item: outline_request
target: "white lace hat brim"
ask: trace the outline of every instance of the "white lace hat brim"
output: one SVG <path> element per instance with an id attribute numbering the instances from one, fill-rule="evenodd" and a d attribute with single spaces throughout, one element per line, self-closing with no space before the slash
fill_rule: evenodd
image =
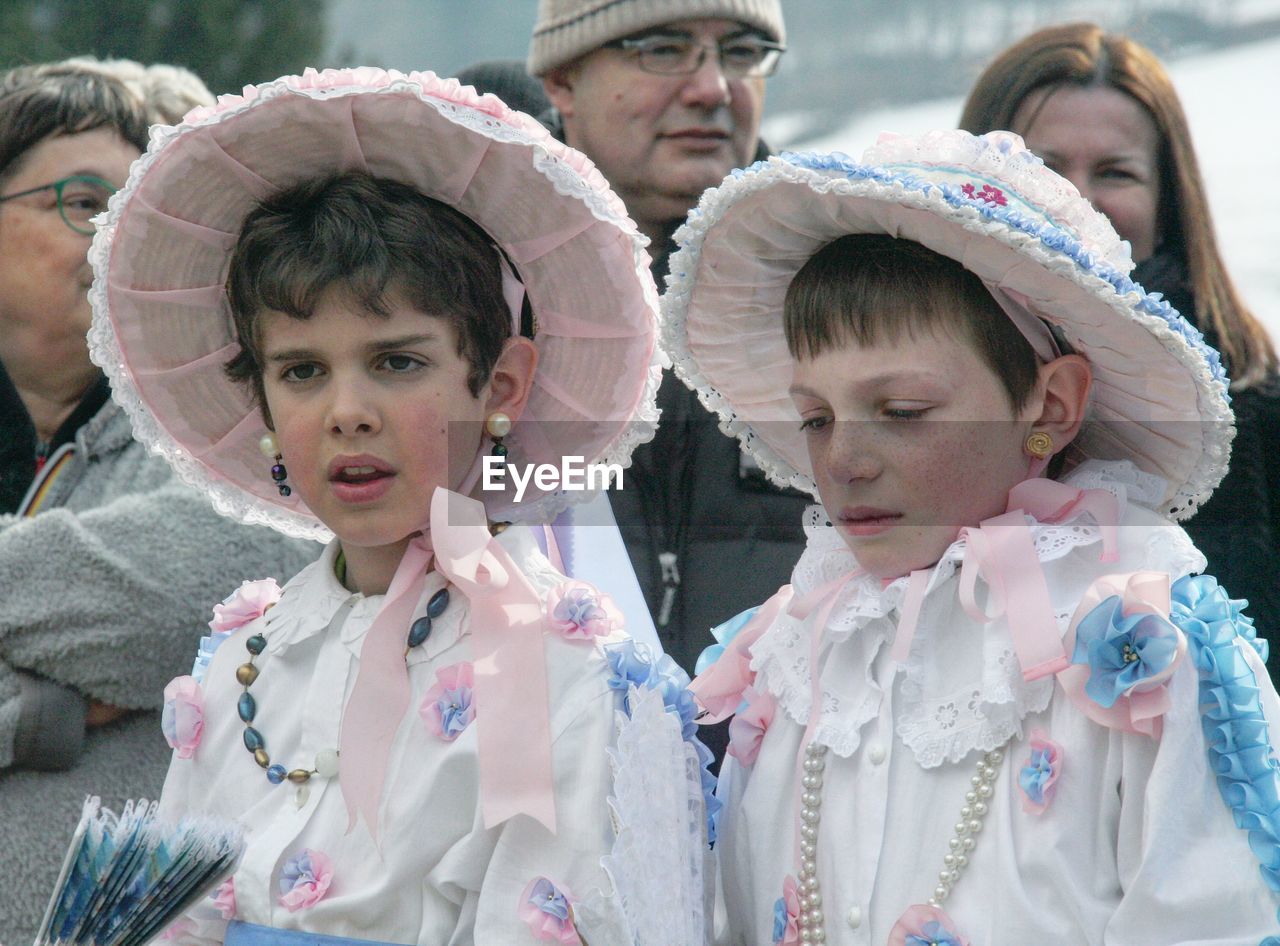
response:
<path id="1" fill-rule="evenodd" d="M 1058 329 L 1071 347 L 1090 361 L 1094 379 L 1088 418 L 1067 459 L 1129 460 L 1169 482 L 1161 511 L 1183 519 L 1208 497 L 1226 471 L 1234 428 L 1219 357 L 1175 310 L 1128 279 L 1128 247 L 1068 183 L 1054 175 L 1011 134 L 976 137 L 950 131 L 919 140 L 888 136 L 859 163 L 843 155 L 787 154 L 736 172 L 704 196 L 676 237 L 681 249 L 672 256 L 668 291 L 663 299 L 663 341 L 678 373 L 775 482 L 817 495 L 798 415 L 788 394 L 793 362 L 784 337 L 782 317 L 784 295 L 797 271 L 823 245 L 847 233 L 881 233 L 913 241 L 960 262 L 987 283 L 1025 300 L 1031 311 Z"/>
<path id="2" fill-rule="evenodd" d="M 653 437 L 662 359 L 656 343 L 657 300 L 644 240 L 593 164 L 553 139 L 536 121 L 458 83 L 429 74 L 358 69 L 288 76 L 190 113 L 179 126 L 153 128 L 150 146 L 100 224 L 90 256 L 95 270 L 91 351 L 111 379 L 114 395 L 130 415 L 137 437 L 170 462 L 183 480 L 210 495 L 219 510 L 242 521 L 268 524 L 290 534 L 324 539 L 329 534 L 296 494 L 280 497 L 257 445 L 266 428 L 245 387 L 228 379 L 222 369 L 238 349 L 223 284 L 242 220 L 259 199 L 292 183 L 353 168 L 401 181 L 460 210 L 486 231 L 510 258 L 523 281 L 537 322 L 538 369 L 526 412 L 507 439 L 511 463 L 559 463 L 563 456 L 626 467 L 635 445 Z M 484 494 L 493 517 L 544 520 L 584 493 L 541 492 L 532 481 L 522 503 L 514 502 L 514 489 Z"/>

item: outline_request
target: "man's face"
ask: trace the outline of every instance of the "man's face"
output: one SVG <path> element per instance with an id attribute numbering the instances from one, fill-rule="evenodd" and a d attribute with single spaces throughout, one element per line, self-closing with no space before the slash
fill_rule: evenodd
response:
<path id="1" fill-rule="evenodd" d="M 688 75 L 664 75 L 643 71 L 634 50 L 602 47 L 547 75 L 545 82 L 548 95 L 563 117 L 567 144 L 586 153 L 600 169 L 642 229 L 650 238 L 658 238 L 673 222 L 682 220 L 704 190 L 719 183 L 731 169 L 747 165 L 756 150 L 764 95 L 764 78 L 728 78 L 710 48 L 699 69 Z M 681 37 L 709 47 L 722 46 L 738 37 L 760 37 L 759 32 L 729 19 L 697 19 L 676 22 L 636 35 Z"/>

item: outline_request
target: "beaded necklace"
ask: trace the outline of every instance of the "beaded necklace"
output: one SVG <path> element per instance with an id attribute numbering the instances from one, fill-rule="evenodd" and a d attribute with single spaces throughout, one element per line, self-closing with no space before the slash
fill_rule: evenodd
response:
<path id="1" fill-rule="evenodd" d="M 811 744 L 806 747 L 801 781 L 800 840 L 799 912 L 797 923 L 802 943 L 824 943 L 826 938 L 816 857 L 827 746 Z M 952 836 L 932 895 L 927 901 L 930 906 L 940 908 L 967 867 L 989 808 L 989 800 L 1003 760 L 1005 746 L 982 754 L 979 760 Z"/>
<path id="2" fill-rule="evenodd" d="M 257 704 L 249 689 L 260 675 L 260 669 L 253 661 L 261 655 L 267 644 L 266 636 L 255 633 L 244 642 L 249 660 L 236 668 L 236 679 L 244 688 L 237 702 L 238 715 L 244 724 L 243 743 L 258 765 L 265 770 L 267 779 L 273 784 L 280 784 L 286 780 L 299 786 L 298 804 L 305 803 L 306 793 L 303 787 L 314 775 L 329 778 L 337 775 L 339 752 L 335 749 L 322 749 L 317 752 L 311 768 L 299 767 L 291 769 L 272 761 L 266 747 L 266 740 L 260 729 L 254 725 L 257 712 Z M 428 601 L 426 614 L 413 622 L 407 635 L 405 653 L 424 642 L 430 634 L 433 621 L 443 614 L 449 603 L 449 590 L 441 587 Z M 334 562 L 334 573 L 340 584 L 345 586 L 346 576 L 346 557 L 340 549 Z"/>

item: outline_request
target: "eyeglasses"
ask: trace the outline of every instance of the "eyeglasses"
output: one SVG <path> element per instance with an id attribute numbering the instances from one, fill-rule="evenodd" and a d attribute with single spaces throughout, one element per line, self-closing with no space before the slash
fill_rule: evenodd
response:
<path id="1" fill-rule="evenodd" d="M 773 74 L 785 49 L 782 45 L 749 35 L 737 37 L 713 44 L 699 42 L 692 37 L 672 34 L 657 34 L 635 38 L 625 38 L 603 44 L 608 48 L 616 48 L 635 54 L 640 68 L 646 72 L 662 75 L 689 75 L 697 72 L 705 62 L 709 49 L 716 52 L 721 72 L 729 79 L 765 77 Z"/>
<path id="2" fill-rule="evenodd" d="M 118 189 L 103 179 L 88 175 L 76 175 L 13 194 L 0 196 L 0 203 L 51 189 L 55 192 L 57 206 L 63 221 L 74 231 L 83 235 L 91 235 L 95 232 L 92 219 L 107 209 L 108 199 Z"/>

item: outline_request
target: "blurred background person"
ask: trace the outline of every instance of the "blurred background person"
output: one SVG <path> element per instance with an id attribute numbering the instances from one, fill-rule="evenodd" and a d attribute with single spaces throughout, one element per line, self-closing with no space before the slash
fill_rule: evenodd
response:
<path id="1" fill-rule="evenodd" d="M 1038 30 L 996 56 L 977 79 L 963 108 L 960 127 L 977 134 L 1000 128 L 1017 132 L 1050 168 L 1070 180 L 1130 243 L 1136 267 L 1131 277 L 1149 291 L 1158 291 L 1220 351 L 1230 377 L 1237 428 L 1228 475 L 1213 496 L 1184 527 L 1209 560 L 1207 571 L 1250 602 L 1249 611 L 1262 637 L 1274 637 L 1280 617 L 1280 462 L 1274 445 L 1280 442 L 1280 389 L 1273 343 L 1237 291 L 1220 253 L 1186 117 L 1169 76 L 1158 58 L 1143 45 L 1090 23 L 1075 23 Z M 1268 666 L 1274 678 L 1280 658 L 1271 658 Z"/>
<path id="2" fill-rule="evenodd" d="M 660 0 L 540 0 L 527 60 L 529 74 L 540 77 L 553 110 L 542 117 L 555 135 L 593 159 L 650 242 L 655 280 L 663 288 L 672 235 L 706 188 L 717 184 L 732 170 L 768 156 L 759 136 L 766 82 L 783 55 L 785 31 L 780 0 L 691 0 L 677 5 Z M 666 371 L 657 400 L 663 414 L 654 440 L 637 448 L 621 489 L 610 491 L 610 502 L 663 649 L 691 673 L 702 650 L 713 643 L 710 628 L 757 604 L 769 584 L 785 582 L 805 545 L 801 522 L 808 498 L 773 487 L 754 464 L 743 460 L 735 439 L 720 432 L 717 419 L 672 372 Z"/>
<path id="3" fill-rule="evenodd" d="M 158 712 L 167 680 L 188 671 L 215 603 L 244 579 L 272 576 L 285 581 L 315 552 L 264 528 L 240 526 L 216 514 L 206 499 L 176 481 L 165 461 L 147 455 L 90 357 L 85 337 L 90 322 L 88 258 L 93 222 L 146 144 L 150 120 L 176 121 L 189 107 L 211 101 L 208 91 L 186 70 L 147 70 L 135 63 L 78 61 L 15 68 L 0 75 L 0 809 L 4 818 L 0 836 L 0 943 L 32 941 L 86 794 L 99 794 L 115 808 L 126 797 L 157 796 L 169 761 Z"/>

